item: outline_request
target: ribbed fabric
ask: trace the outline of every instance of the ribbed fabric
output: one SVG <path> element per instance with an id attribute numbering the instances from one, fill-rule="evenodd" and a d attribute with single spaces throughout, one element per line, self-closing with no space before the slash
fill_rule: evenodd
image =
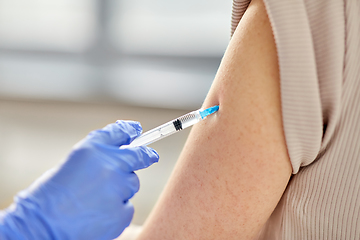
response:
<path id="1" fill-rule="evenodd" d="M 280 70 L 283 123 L 287 146 L 294 174 L 281 200 L 263 230 L 260 239 L 289 239 L 293 240 L 316 239 L 360 239 L 360 0 L 294 0 L 290 1 L 264 0 L 276 42 Z M 232 22 L 232 34 L 249 4 L 250 0 L 234 0 Z"/>

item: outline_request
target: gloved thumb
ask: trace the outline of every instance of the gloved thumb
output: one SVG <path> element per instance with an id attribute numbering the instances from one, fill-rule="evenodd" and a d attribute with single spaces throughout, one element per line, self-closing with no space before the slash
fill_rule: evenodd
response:
<path id="1" fill-rule="evenodd" d="M 119 120 L 114 123 L 108 125 L 102 129 L 91 132 L 87 137 L 92 141 L 100 141 L 103 143 L 108 144 L 114 146 L 128 145 L 131 141 L 141 134 L 142 128 L 139 122 Z"/>

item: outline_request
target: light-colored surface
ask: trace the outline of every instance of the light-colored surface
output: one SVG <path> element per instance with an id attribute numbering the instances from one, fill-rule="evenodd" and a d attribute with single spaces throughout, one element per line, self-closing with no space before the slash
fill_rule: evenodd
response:
<path id="1" fill-rule="evenodd" d="M 184 0 L 180 2 L 161 0 L 139 0 L 135 1 L 129 0 L 115 1 L 112 10 L 110 27 L 113 44 L 123 52 L 133 54 L 152 54 L 169 55 L 192 56 L 221 56 L 225 50 L 229 39 L 229 26 L 231 18 L 231 0 L 220 1 L 208 0 Z"/>
<path id="2" fill-rule="evenodd" d="M 222 55 L 227 45 L 230 34 L 231 1 L 203 0 L 196 1 L 186 0 L 179 2 L 163 0 L 146 1 L 142 0 L 137 1 L 125 0 L 120 1 L 108 0 L 79 1 L 63 0 L 48 1 L 44 0 L 0 0 L 0 98 L 15 98 L 62 101 L 94 101 L 136 105 L 136 106 L 191 110 L 200 105 L 209 89 Z"/>
<path id="3" fill-rule="evenodd" d="M 102 127 L 119 119 L 136 120 L 141 122 L 145 131 L 186 113 L 186 111 L 149 108 L 139 108 L 135 107 L 66 103 L 52 102 L 54 103 L 38 102 L 8 101 L 0 100 L 0 208 L 5 208 L 11 203 L 14 195 L 20 190 L 25 188 L 45 171 L 61 161 L 69 152 L 74 144 L 85 136 L 90 131 Z M 184 130 L 152 145 L 158 152 L 160 156 L 160 162 L 147 169 L 138 171 L 141 184 L 140 192 L 131 200 L 135 206 L 135 214 L 133 223 L 142 224 L 155 202 L 170 174 L 185 141 L 189 130 Z"/>
<path id="4" fill-rule="evenodd" d="M 93 45 L 99 38 L 110 39 L 109 43 L 121 51 L 132 54 L 174 55 L 199 56 L 221 56 L 227 44 L 229 37 L 229 26 L 231 14 L 231 0 L 222 1 L 212 0 L 184 0 L 180 2 L 161 0 L 148 1 L 144 0 L 133 1 L 129 0 L 116 1 L 112 0 L 95 0 L 91 1 L 81 0 L 74 1 L 70 0 L 55 0 L 51 1 L 41 0 L 0 0 L 0 47 L 13 49 L 48 50 L 71 52 L 80 52 L 85 51 Z"/>
<path id="5" fill-rule="evenodd" d="M 215 75 L 220 58 L 205 63 L 196 60 L 190 61 L 183 59 L 179 61 L 172 62 L 166 59 L 143 59 L 139 58 L 118 60 L 109 66 L 103 67 L 93 66 L 83 59 L 73 58 L 58 58 L 46 55 L 40 56 L 17 54 L 0 54 L 0 97 L 21 98 L 30 99 L 64 101 L 104 101 L 115 103 L 130 103 L 138 106 L 183 109 L 193 110 L 201 104 L 208 90 Z M 180 66 L 182 64 L 187 66 Z"/>
<path id="6" fill-rule="evenodd" d="M 95 27 L 95 1 L 77 0 L 78 1 L 66 0 L 49 1 L 43 0 L 0 0 L 0 47 L 11 48 L 47 50 L 55 50 L 76 52 L 83 51 L 91 45 L 94 39 Z"/>

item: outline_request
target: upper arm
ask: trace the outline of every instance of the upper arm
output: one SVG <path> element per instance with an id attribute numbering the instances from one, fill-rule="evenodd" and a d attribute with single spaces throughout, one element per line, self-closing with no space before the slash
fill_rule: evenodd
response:
<path id="1" fill-rule="evenodd" d="M 287 151 L 282 125 L 279 72 L 276 50 L 271 28 L 262 0 L 254 0 L 245 13 L 229 45 L 209 93 L 203 105 L 204 108 L 219 104 L 220 108 L 217 114 L 213 115 L 193 127 L 186 144 L 169 182 L 161 198 L 144 227 L 140 239 L 248 239 L 256 236 L 276 206 L 284 191 L 291 175 L 291 166 Z"/>

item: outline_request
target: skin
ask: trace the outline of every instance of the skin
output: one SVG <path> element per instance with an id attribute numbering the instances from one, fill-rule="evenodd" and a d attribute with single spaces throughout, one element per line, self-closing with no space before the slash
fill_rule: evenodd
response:
<path id="1" fill-rule="evenodd" d="M 138 240 L 187 239 L 256 239 L 260 231 L 278 203 L 289 181 L 292 170 L 288 154 L 282 125 L 279 70 L 275 43 L 268 17 L 263 2 L 259 0 L 253 0 L 244 15 L 227 49 L 213 84 L 203 105 L 203 109 L 219 103 L 219 111 L 193 127 L 186 144 L 172 175 L 159 201 L 148 219 Z"/>

